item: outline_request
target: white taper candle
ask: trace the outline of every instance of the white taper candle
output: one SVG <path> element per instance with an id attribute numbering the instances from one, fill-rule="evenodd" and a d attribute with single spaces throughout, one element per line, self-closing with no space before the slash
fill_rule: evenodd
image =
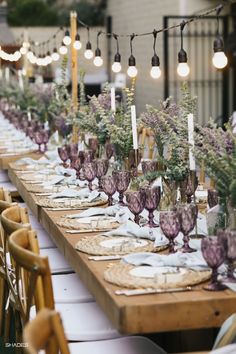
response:
<path id="1" fill-rule="evenodd" d="M 136 150 L 138 149 L 138 143 L 137 130 L 136 113 L 136 109 L 135 105 L 132 105 L 131 108 L 131 119 L 132 127 L 133 143 L 133 149 Z"/>
<path id="2" fill-rule="evenodd" d="M 188 120 L 188 142 L 190 146 L 189 147 L 189 167 L 191 171 L 195 171 L 196 169 L 196 165 L 195 158 L 193 154 L 194 142 L 194 119 L 193 114 L 188 114 L 187 118 Z"/>
<path id="3" fill-rule="evenodd" d="M 110 95 L 111 93 L 111 109 L 114 113 L 116 110 L 115 95 L 115 89 L 113 86 L 111 89 Z"/>

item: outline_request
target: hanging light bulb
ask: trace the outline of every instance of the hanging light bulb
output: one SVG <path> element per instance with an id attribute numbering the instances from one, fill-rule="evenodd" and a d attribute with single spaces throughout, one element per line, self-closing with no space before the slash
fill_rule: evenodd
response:
<path id="1" fill-rule="evenodd" d="M 63 43 L 67 46 L 71 44 L 71 39 L 69 31 L 70 30 L 66 30 L 65 33 L 63 40 Z"/>
<path id="2" fill-rule="evenodd" d="M 227 57 L 224 52 L 224 47 L 223 38 L 220 36 L 219 31 L 219 15 L 223 7 L 222 5 L 219 5 L 216 10 L 217 19 L 217 23 L 216 38 L 213 45 L 214 54 L 212 58 L 212 62 L 214 66 L 218 69 L 222 69 L 228 64 L 228 60 Z"/>
<path id="3" fill-rule="evenodd" d="M 16 51 L 15 53 L 16 61 L 17 61 L 21 58 L 21 54 L 20 51 Z"/>
<path id="4" fill-rule="evenodd" d="M 93 62 L 95 66 L 99 67 L 103 65 L 103 60 L 101 56 L 101 50 L 99 48 L 99 36 L 100 36 L 102 32 L 100 30 L 97 35 L 97 47 L 95 51 L 95 57 Z"/>
<path id="5" fill-rule="evenodd" d="M 30 63 L 34 65 L 35 63 L 36 65 L 37 59 L 37 58 L 33 52 L 33 56 L 29 59 Z"/>
<path id="6" fill-rule="evenodd" d="M 116 40 L 117 47 L 117 51 L 114 58 L 114 63 L 112 65 L 112 71 L 115 73 L 119 73 L 121 70 L 122 69 L 121 65 L 120 61 L 121 63 L 121 56 L 119 52 L 119 47 L 118 36 L 115 34 L 113 34 L 113 36 Z"/>
<path id="7" fill-rule="evenodd" d="M 79 34 L 77 33 L 75 37 L 75 40 L 73 45 L 74 49 L 79 50 L 82 48 L 82 43 L 81 43 Z"/>
<path id="8" fill-rule="evenodd" d="M 27 52 L 27 48 L 22 46 L 20 49 L 20 53 L 23 55 L 25 55 Z"/>
<path id="9" fill-rule="evenodd" d="M 27 59 L 30 60 L 30 58 L 34 55 L 32 51 L 30 50 L 29 50 L 26 56 L 27 56 Z"/>
<path id="10" fill-rule="evenodd" d="M 159 57 L 157 56 L 156 51 L 156 44 L 157 32 L 154 28 L 153 32 L 154 40 L 153 46 L 154 54 L 151 61 L 152 67 L 150 71 L 150 74 L 153 79 L 157 79 L 161 76 L 160 63 Z"/>
<path id="11" fill-rule="evenodd" d="M 86 47 L 86 49 L 84 53 L 84 57 L 89 60 L 93 58 L 93 54 L 92 47 L 90 42 L 87 42 Z"/>
<path id="12" fill-rule="evenodd" d="M 93 54 L 92 47 L 90 40 L 90 30 L 88 26 L 87 28 L 87 32 L 88 40 L 86 44 L 86 49 L 84 53 L 84 57 L 89 60 L 93 58 Z"/>
<path id="13" fill-rule="evenodd" d="M 53 61 L 55 61 L 55 62 L 59 60 L 60 57 L 57 51 L 56 46 L 53 50 L 53 52 L 51 56 Z"/>
<path id="14" fill-rule="evenodd" d="M 45 59 L 47 60 L 47 64 L 51 64 L 53 60 L 52 59 L 50 52 L 51 51 L 48 51 Z"/>
<path id="15" fill-rule="evenodd" d="M 135 34 L 132 34 L 130 37 L 130 46 L 131 54 L 128 61 L 128 67 L 129 65 L 127 72 L 128 76 L 132 78 L 136 77 L 138 73 L 138 71 L 136 67 L 136 60 L 134 56 L 133 57 L 132 42 L 135 36 Z"/>
<path id="16" fill-rule="evenodd" d="M 59 49 L 59 53 L 62 55 L 66 55 L 68 51 L 67 47 L 62 43 Z"/>
<path id="17" fill-rule="evenodd" d="M 181 48 L 178 54 L 178 62 L 177 71 L 178 75 L 182 77 L 186 77 L 189 75 L 190 71 L 190 69 L 187 63 L 187 55 L 186 51 L 183 48 L 183 30 L 187 22 L 183 21 L 182 22 L 180 25 L 181 35 Z"/>

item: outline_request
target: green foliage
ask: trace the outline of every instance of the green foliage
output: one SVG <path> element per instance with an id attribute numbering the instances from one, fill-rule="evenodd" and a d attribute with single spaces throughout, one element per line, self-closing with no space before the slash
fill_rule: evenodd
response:
<path id="1" fill-rule="evenodd" d="M 8 0 L 8 21 L 9 25 L 14 26 L 49 26 L 58 25 L 59 19 L 57 13 L 54 9 L 50 7 L 50 5 L 40 0 Z"/>

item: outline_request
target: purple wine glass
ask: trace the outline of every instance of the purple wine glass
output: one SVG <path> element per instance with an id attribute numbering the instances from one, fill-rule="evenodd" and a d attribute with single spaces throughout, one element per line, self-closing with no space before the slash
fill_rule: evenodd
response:
<path id="1" fill-rule="evenodd" d="M 111 206 L 113 203 L 113 199 L 112 197 L 116 191 L 116 185 L 115 180 L 113 176 L 102 176 L 101 179 L 101 185 L 102 189 L 104 192 L 108 197 L 108 206 Z"/>
<path id="2" fill-rule="evenodd" d="M 109 161 L 106 159 L 98 159 L 95 161 L 96 165 L 96 176 L 98 179 L 98 190 L 101 191 L 103 190 L 101 184 L 101 177 L 106 175 L 106 174 L 108 170 L 109 165 Z"/>
<path id="3" fill-rule="evenodd" d="M 116 188 L 119 193 L 119 205 L 123 206 L 126 205 L 123 200 L 124 196 L 124 192 L 128 189 L 130 183 L 131 175 L 129 171 L 116 171 L 118 170 L 114 171 L 113 170 L 112 174 L 115 180 L 116 184 Z"/>
<path id="4" fill-rule="evenodd" d="M 73 157 L 71 161 L 71 168 L 75 170 L 76 172 L 77 179 L 78 177 L 80 180 L 80 171 L 82 167 L 81 161 L 79 157 Z"/>
<path id="5" fill-rule="evenodd" d="M 151 187 L 146 188 L 142 188 L 145 194 L 145 208 L 148 210 L 149 214 L 148 218 L 149 220 L 147 224 L 150 228 L 157 227 L 159 226 L 154 222 L 154 212 L 157 208 L 160 202 L 161 194 L 161 190 L 159 186 L 151 188 Z"/>
<path id="6" fill-rule="evenodd" d="M 234 275 L 234 263 L 236 259 L 236 230 L 232 230 L 226 229 L 227 230 L 220 229 L 218 230 L 217 231 L 217 235 L 220 240 L 222 243 L 226 251 L 226 259 L 225 261 L 227 265 L 227 275 L 225 279 L 224 277 L 224 282 L 236 283 L 236 279 Z"/>
<path id="7" fill-rule="evenodd" d="M 92 190 L 92 181 L 95 179 L 96 175 L 96 166 L 95 162 L 88 162 L 83 164 L 82 169 L 84 177 L 88 182 L 88 186 L 90 190 L 91 192 Z"/>
<path id="8" fill-rule="evenodd" d="M 43 140 L 44 141 L 42 141 L 44 145 L 44 152 L 48 151 L 47 150 L 47 144 L 49 140 L 49 131 L 44 130 L 43 132 L 42 130 Z"/>
<path id="9" fill-rule="evenodd" d="M 110 160 L 110 159 L 114 154 L 114 148 L 113 144 L 109 143 L 111 142 L 106 142 L 105 145 L 105 151 L 107 159 Z"/>
<path id="10" fill-rule="evenodd" d="M 210 209 L 217 205 L 218 203 L 219 197 L 218 192 L 217 190 L 209 189 L 208 190 L 208 194 L 207 198 L 208 204 Z"/>
<path id="11" fill-rule="evenodd" d="M 83 164 L 85 160 L 85 151 L 81 150 L 78 152 L 78 157 L 80 158 L 81 164 Z"/>
<path id="12" fill-rule="evenodd" d="M 226 286 L 219 282 L 217 278 L 218 276 L 218 270 L 217 272 L 218 267 L 222 265 L 225 260 L 226 256 L 226 251 L 223 242 L 216 236 L 209 236 L 202 239 L 201 248 L 203 256 L 206 261 L 206 262 L 211 269 L 212 267 L 212 274 L 210 283 L 205 286 L 204 287 L 205 290 L 216 291 L 222 290 L 226 289 Z"/>
<path id="13" fill-rule="evenodd" d="M 58 147 L 58 154 L 63 163 L 63 167 L 66 167 L 64 168 L 68 167 L 66 163 L 66 162 L 68 159 L 68 155 L 67 151 L 65 147 Z"/>
<path id="14" fill-rule="evenodd" d="M 154 174 L 158 169 L 158 161 L 156 160 L 145 160 L 141 162 L 142 171 L 145 176 L 146 176 L 149 183 L 149 186 L 156 178 Z"/>
<path id="15" fill-rule="evenodd" d="M 94 159 L 94 151 L 92 150 L 86 150 L 88 151 L 84 151 L 84 161 L 85 163 L 89 163 L 93 161 Z"/>
<path id="16" fill-rule="evenodd" d="M 175 248 L 174 247 L 175 245 L 174 240 L 178 235 L 180 231 L 180 224 L 178 214 L 176 211 L 164 211 L 160 212 L 160 221 L 159 219 L 161 229 L 165 236 L 168 238 L 169 242 L 169 252 L 172 253 L 176 252 Z"/>
<path id="17" fill-rule="evenodd" d="M 140 191 L 136 191 L 132 192 L 133 191 L 127 192 L 125 193 L 126 197 L 127 205 L 129 209 L 134 215 L 134 221 L 139 225 L 140 218 L 139 214 L 144 210 L 145 204 L 145 194 L 141 189 Z"/>
<path id="18" fill-rule="evenodd" d="M 43 143 L 43 135 L 41 131 L 37 131 L 36 133 L 35 131 L 34 138 L 35 142 L 38 146 L 38 151 L 36 152 L 41 153 L 41 146 Z"/>
<path id="19" fill-rule="evenodd" d="M 178 206 L 177 211 L 179 217 L 180 225 L 180 230 L 183 234 L 183 240 L 184 244 L 180 251 L 184 253 L 189 252 L 195 252 L 196 250 L 190 247 L 189 244 L 189 233 L 194 229 L 196 222 L 196 212 L 194 212 L 193 207 L 189 204 L 183 204 Z"/>
<path id="20" fill-rule="evenodd" d="M 99 143 L 98 144 L 98 139 L 96 138 L 89 138 L 88 143 L 88 145 L 89 149 L 93 151 L 94 153 L 95 156 L 98 149 Z"/>
<path id="21" fill-rule="evenodd" d="M 188 174 L 187 180 L 185 192 L 187 199 L 187 203 L 191 203 L 192 199 L 193 194 L 194 195 L 196 188 L 197 190 L 198 183 L 198 179 L 195 171 L 190 171 L 189 176 Z"/>

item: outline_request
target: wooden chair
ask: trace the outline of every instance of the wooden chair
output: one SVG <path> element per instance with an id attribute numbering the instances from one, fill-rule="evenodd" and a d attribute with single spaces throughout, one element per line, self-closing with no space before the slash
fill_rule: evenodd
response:
<path id="1" fill-rule="evenodd" d="M 41 349 L 45 350 L 46 354 L 56 354 L 59 352 L 62 354 L 89 354 L 93 353 L 100 354 L 119 354 L 123 353 L 125 354 L 129 353 L 136 354 L 166 354 L 163 350 L 148 339 L 143 337 L 125 337 L 112 340 L 104 341 L 80 343 L 67 343 L 60 314 L 55 311 L 44 309 L 37 314 L 36 318 L 27 324 L 24 330 L 23 337 L 24 343 L 26 344 L 25 353 L 28 354 L 35 354 L 39 353 Z M 50 344 L 50 351 L 49 352 L 49 346 Z"/>
<path id="2" fill-rule="evenodd" d="M 45 307 L 54 309 L 54 301 L 51 275 L 48 261 L 48 257 L 43 257 L 38 255 L 38 246 L 35 232 L 24 229 L 20 229 L 12 234 L 9 239 L 9 251 L 15 263 L 15 267 L 16 281 L 18 288 L 16 288 L 20 303 L 21 301 L 20 287 L 28 299 L 19 306 L 22 313 L 23 321 L 25 324 L 29 318 L 29 310 L 33 302 L 32 294 L 34 294 L 36 308 L 36 312 Z M 119 336 L 118 332 L 114 329 L 97 304 L 93 302 L 87 303 L 75 303 L 57 304 L 57 308 L 62 314 L 63 320 L 66 322 L 67 336 L 70 340 L 86 340 L 91 338 L 102 339 L 113 338 Z M 80 322 L 78 314 L 84 319 Z M 27 272 L 29 277 L 24 277 Z M 91 330 L 87 331 L 90 326 Z M 23 274 L 23 277 L 19 277 Z"/>

